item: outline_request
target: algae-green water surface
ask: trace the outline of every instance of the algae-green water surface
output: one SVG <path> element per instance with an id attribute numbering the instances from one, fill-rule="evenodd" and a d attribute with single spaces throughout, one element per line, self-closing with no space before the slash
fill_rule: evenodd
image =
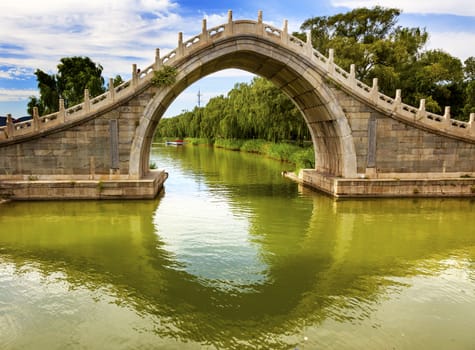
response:
<path id="1" fill-rule="evenodd" d="M 288 165 L 257 156 L 202 147 L 160 147 L 153 148 L 151 161 L 170 173 L 164 191 L 155 201 L 132 201 L 11 202 L 0 206 L 0 344 L 2 349 L 474 349 L 475 344 L 475 202 L 468 199 L 397 199 L 391 200 L 337 201 L 316 192 L 302 188 L 279 175 Z"/>

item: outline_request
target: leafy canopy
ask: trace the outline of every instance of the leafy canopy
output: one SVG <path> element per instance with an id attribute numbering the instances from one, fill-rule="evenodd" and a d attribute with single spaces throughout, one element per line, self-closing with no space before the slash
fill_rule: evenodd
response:
<path id="1" fill-rule="evenodd" d="M 377 6 L 371 8 L 358 8 L 346 13 L 309 18 L 301 25 L 301 32 L 295 34 L 304 40 L 306 31 L 310 31 L 313 46 L 322 53 L 327 53 L 330 48 L 335 49 L 335 63 L 348 71 L 352 63 L 356 65 L 356 77 L 370 85 L 373 78 L 377 77 L 380 90 L 389 96 L 393 96 L 397 88 L 402 90 L 404 102 L 417 106 L 422 98 L 426 99 L 426 107 L 433 112 L 441 112 L 446 105 L 452 106 L 452 114 L 464 119 L 468 118 L 468 113 L 474 106 L 473 96 L 475 72 L 475 58 L 471 57 L 465 61 L 465 65 L 457 58 L 441 50 L 424 50 L 429 35 L 424 28 L 409 28 L 396 25 L 402 10 L 394 8 L 385 8 Z"/>
<path id="2" fill-rule="evenodd" d="M 101 94 L 105 91 L 104 86 L 104 80 L 102 76 L 103 69 L 101 65 L 95 63 L 88 57 L 74 57 L 66 57 L 61 59 L 57 67 L 59 71 L 55 74 L 48 74 L 38 68 L 35 73 L 37 79 L 40 95 L 39 99 L 31 96 L 28 105 L 28 113 L 32 114 L 33 107 L 38 107 L 40 114 L 47 114 L 57 111 L 59 98 L 63 98 L 67 106 L 71 106 L 82 102 L 84 98 L 84 90 L 88 89 L 91 96 L 96 96 Z"/>
<path id="3" fill-rule="evenodd" d="M 225 138 L 230 139 L 260 139 L 271 141 L 294 140 L 300 142 L 310 139 L 309 129 L 300 113 L 291 100 L 270 82 L 263 78 L 255 78 L 250 84 L 244 83 L 238 83 L 228 93 L 226 97 L 222 95 L 211 99 L 204 108 L 196 108 L 192 111 L 185 111 L 177 117 L 164 119 L 158 124 L 157 137 L 195 137 L 211 139 Z"/>

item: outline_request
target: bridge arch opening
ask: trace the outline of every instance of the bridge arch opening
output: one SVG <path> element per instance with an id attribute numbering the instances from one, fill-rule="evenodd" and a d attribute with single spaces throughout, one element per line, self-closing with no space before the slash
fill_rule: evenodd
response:
<path id="1" fill-rule="evenodd" d="M 130 176 L 140 178 L 148 173 L 150 150 L 154 133 L 160 120 L 173 101 L 187 88 L 200 79 L 214 73 L 231 68 L 240 69 L 265 78 L 270 81 L 290 98 L 300 111 L 309 128 L 315 152 L 315 170 L 320 173 L 334 176 L 351 178 L 356 176 L 356 155 L 350 128 L 345 115 L 334 95 L 327 85 L 323 74 L 316 71 L 314 65 L 302 56 L 286 48 L 259 38 L 245 36 L 222 41 L 196 51 L 184 57 L 175 64 L 178 74 L 174 84 L 158 90 L 149 102 L 134 137 L 130 159 Z"/>

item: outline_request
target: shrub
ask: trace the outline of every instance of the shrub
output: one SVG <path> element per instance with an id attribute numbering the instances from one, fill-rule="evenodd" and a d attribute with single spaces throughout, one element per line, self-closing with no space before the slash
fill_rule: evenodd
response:
<path id="1" fill-rule="evenodd" d="M 257 139 L 251 139 L 253 140 L 249 140 L 245 141 L 241 147 L 241 151 L 243 151 L 251 153 L 260 153 L 258 154 L 266 153 L 266 146 L 267 142 L 263 140 Z"/>
<path id="2" fill-rule="evenodd" d="M 267 151 L 267 155 L 271 158 L 283 161 L 286 161 L 291 162 L 291 158 L 292 154 L 301 149 L 300 148 L 300 147 L 293 145 L 285 143 L 270 143 Z"/>
<path id="3" fill-rule="evenodd" d="M 215 146 L 219 148 L 223 148 L 228 150 L 239 151 L 244 142 L 244 140 L 238 139 L 216 139 L 215 142 Z"/>
<path id="4" fill-rule="evenodd" d="M 186 138 L 186 142 L 190 144 L 195 146 L 200 145 L 212 145 L 214 144 L 214 140 L 207 138 Z"/>
<path id="5" fill-rule="evenodd" d="M 290 161 L 296 165 L 297 169 L 313 169 L 315 166 L 315 156 L 313 148 L 310 147 L 308 148 L 301 149 L 292 154 Z"/>
<path id="6" fill-rule="evenodd" d="M 158 70 L 154 71 L 154 75 L 150 82 L 156 87 L 160 87 L 169 86 L 176 82 L 177 71 L 175 67 L 164 65 Z"/>

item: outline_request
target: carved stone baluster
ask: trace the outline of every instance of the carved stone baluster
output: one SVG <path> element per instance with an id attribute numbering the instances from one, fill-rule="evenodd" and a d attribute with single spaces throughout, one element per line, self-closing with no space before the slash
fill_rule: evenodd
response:
<path id="1" fill-rule="evenodd" d="M 475 135 L 475 113 L 471 113 L 470 115 L 469 124 L 469 132 L 471 135 Z"/>
<path id="2" fill-rule="evenodd" d="M 86 89 L 84 91 L 84 110 L 86 113 L 90 111 L 90 100 L 89 91 L 90 90 Z"/>
<path id="3" fill-rule="evenodd" d="M 444 119 L 443 121 L 446 127 L 451 125 L 451 116 L 450 111 L 451 107 L 450 106 L 446 106 L 444 112 L 444 116 L 443 114 Z"/>
<path id="4" fill-rule="evenodd" d="M 417 120 L 421 120 L 426 118 L 427 116 L 427 114 L 425 104 L 426 100 L 425 99 L 421 99 L 420 101 L 420 105 L 418 111 L 416 115 Z"/>
<path id="5" fill-rule="evenodd" d="M 33 107 L 33 123 L 34 131 L 39 131 L 41 127 L 41 120 L 40 122 L 38 107 L 34 106 L 36 107 Z"/>

